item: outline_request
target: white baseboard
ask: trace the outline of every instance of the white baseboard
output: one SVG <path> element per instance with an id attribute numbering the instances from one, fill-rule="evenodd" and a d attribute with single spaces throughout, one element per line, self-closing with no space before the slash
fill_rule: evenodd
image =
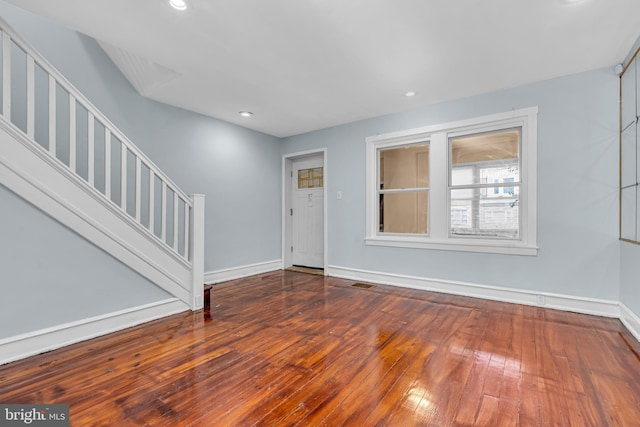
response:
<path id="1" fill-rule="evenodd" d="M 189 306 L 175 297 L 148 304 L 60 325 L 0 340 L 0 365 L 90 339 L 181 312 L 189 310 Z"/>
<path id="2" fill-rule="evenodd" d="M 352 280 L 418 289 L 486 299 L 610 317 L 619 318 L 628 330 L 640 341 L 640 318 L 622 303 L 606 300 L 505 288 L 387 273 L 362 270 L 335 266 L 329 266 L 327 275 Z M 189 306 L 175 297 L 164 300 L 103 315 L 64 324 L 0 340 L 0 365 L 117 331 L 174 314 L 189 310 Z M 206 283 L 215 283 L 281 269 L 281 261 L 278 260 L 211 272 L 205 274 Z M 544 304 L 539 303 L 538 296 L 544 296 Z"/>
<path id="3" fill-rule="evenodd" d="M 334 266 L 329 266 L 327 273 L 330 276 L 360 281 L 411 288 L 485 299 L 575 312 L 616 318 L 620 317 L 620 309 L 619 302 L 614 301 L 542 292 L 538 292 L 461 282 L 370 271 Z"/>
<path id="4" fill-rule="evenodd" d="M 259 274 L 265 273 L 282 269 L 282 260 L 274 260 L 271 261 L 236 267 L 218 270 L 205 273 L 205 284 L 213 284 L 236 279 Z"/>
<path id="5" fill-rule="evenodd" d="M 624 304 L 620 302 L 620 320 L 638 341 L 640 341 L 640 318 L 633 312 Z"/>

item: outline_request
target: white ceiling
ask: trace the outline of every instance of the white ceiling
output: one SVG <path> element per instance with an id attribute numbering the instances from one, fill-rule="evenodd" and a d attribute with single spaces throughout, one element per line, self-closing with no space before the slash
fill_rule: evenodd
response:
<path id="1" fill-rule="evenodd" d="M 288 136 L 419 106 L 487 92 L 621 63 L 640 33 L 640 0 L 585 0 L 580 4 L 569 4 L 567 0 L 188 0 L 188 9 L 182 13 L 171 8 L 166 0 L 9 0 L 16 5 L 48 17 L 96 39 L 143 96 L 280 137 Z M 246 119 L 237 114 L 244 109 L 256 115 Z M 419 93 L 410 99 L 402 95 L 410 89 Z"/>

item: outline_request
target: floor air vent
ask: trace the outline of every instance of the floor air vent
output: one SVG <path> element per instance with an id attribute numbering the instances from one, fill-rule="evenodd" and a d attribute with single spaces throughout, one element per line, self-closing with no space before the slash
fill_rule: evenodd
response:
<path id="1" fill-rule="evenodd" d="M 364 288 L 366 289 L 374 287 L 374 285 L 362 283 L 356 283 L 352 285 L 353 287 Z"/>

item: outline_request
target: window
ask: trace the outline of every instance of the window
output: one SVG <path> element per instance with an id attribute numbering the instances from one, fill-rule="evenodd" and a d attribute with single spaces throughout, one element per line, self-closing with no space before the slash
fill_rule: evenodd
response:
<path id="1" fill-rule="evenodd" d="M 315 167 L 317 168 L 302 169 L 298 170 L 298 189 L 321 188 L 323 187 L 323 167 Z"/>
<path id="2" fill-rule="evenodd" d="M 399 233 L 423 235 L 428 235 L 428 206 L 429 190 L 428 186 L 429 178 L 428 170 L 429 166 L 429 145 L 424 143 L 413 145 L 404 145 L 400 147 L 388 148 L 380 148 L 378 154 L 378 172 L 379 232 L 386 233 Z"/>
<path id="3" fill-rule="evenodd" d="M 517 187 L 510 183 L 519 183 L 521 127 L 493 132 L 473 133 L 449 138 L 449 168 L 450 172 L 448 189 L 452 214 L 454 210 L 466 209 L 469 214 L 470 222 L 461 227 L 451 221 L 450 236 L 483 237 L 515 240 L 519 238 L 519 213 Z"/>
<path id="4" fill-rule="evenodd" d="M 619 235 L 621 240 L 632 243 L 640 244 L 640 127 L 640 75 L 640 57 L 637 49 L 620 76 L 620 144 L 619 153 L 620 157 L 619 198 L 620 209 L 619 214 Z"/>
<path id="5" fill-rule="evenodd" d="M 367 138 L 367 225 L 366 244 L 373 245 L 426 248 L 525 255 L 536 255 L 536 183 L 537 107 L 473 119 Z"/>

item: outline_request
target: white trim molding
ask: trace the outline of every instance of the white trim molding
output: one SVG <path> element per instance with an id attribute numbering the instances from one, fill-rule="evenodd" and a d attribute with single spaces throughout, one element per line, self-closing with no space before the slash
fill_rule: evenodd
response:
<path id="1" fill-rule="evenodd" d="M 168 292 L 188 303 L 192 301 L 191 276 L 192 272 L 191 265 L 163 244 L 120 210 L 110 201 L 71 172 L 57 159 L 47 155 L 40 146 L 30 141 L 11 124 L 0 119 L 0 183 L 25 200 L 40 209 L 53 218 L 125 264 Z"/>
<path id="2" fill-rule="evenodd" d="M 623 324 L 638 341 L 640 341 L 640 318 L 624 304 L 620 302 L 620 319 Z"/>
<path id="3" fill-rule="evenodd" d="M 110 313 L 59 325 L 11 337 L 0 340 L 0 365 L 87 340 L 161 318 L 189 310 L 189 306 L 175 297 Z"/>
<path id="4" fill-rule="evenodd" d="M 537 212 L 537 107 L 531 107 L 491 115 L 367 137 L 366 141 L 366 183 L 365 190 L 366 216 L 365 245 L 506 254 L 536 256 L 538 251 L 536 218 Z M 450 139 L 455 137 L 479 135 L 488 132 L 520 130 L 519 177 L 513 184 L 519 188 L 519 194 L 513 203 L 518 205 L 518 238 L 453 235 L 450 220 L 452 192 L 461 189 L 477 189 L 486 184 L 475 183 L 463 186 L 453 185 L 451 181 L 453 164 L 450 151 Z M 380 150 L 394 148 L 408 147 L 415 144 L 429 145 L 428 187 L 387 189 L 382 187 L 380 167 Z M 380 230 L 380 205 L 381 195 L 391 192 L 424 192 L 428 201 L 427 229 L 421 231 L 426 234 L 393 233 Z"/>
<path id="5" fill-rule="evenodd" d="M 323 237 L 324 241 L 323 252 L 323 267 L 326 271 L 328 264 L 328 249 L 329 245 L 328 224 L 328 187 L 329 183 L 328 154 L 328 149 L 326 147 L 316 149 L 284 154 L 282 158 L 282 248 L 281 254 L 282 268 L 287 268 L 292 266 L 292 254 L 289 249 L 292 244 L 292 218 L 290 214 L 292 206 L 292 196 L 291 192 L 292 178 L 291 174 L 292 170 L 293 161 L 309 157 L 322 156 L 323 160 Z"/>
<path id="6" fill-rule="evenodd" d="M 3 111 L 0 117 L 0 183 L 47 214 L 156 284 L 188 304 L 195 310 L 202 306 L 203 264 L 204 195 L 188 196 L 54 67 L 0 18 L 3 45 L 7 48 L 13 43 L 25 52 L 27 67 L 19 70 L 11 65 L 10 51 L 3 52 L 3 69 L 2 84 L 4 88 Z M 43 71 L 48 82 L 48 123 L 36 118 L 34 69 L 36 65 Z M 16 78 L 21 81 L 26 80 L 26 92 L 18 94 L 26 109 L 26 132 L 11 121 L 11 81 Z M 68 118 L 68 161 L 57 157 L 57 118 Z M 154 190 L 156 178 L 160 181 L 163 197 L 159 214 L 162 218 L 161 237 L 155 234 L 154 219 L 155 215 Z M 148 199 L 149 218 L 145 225 L 142 220 L 143 197 L 142 172 L 145 168 L 149 170 Z M 78 125 L 75 111 L 83 107 L 87 112 L 86 143 L 77 139 Z M 56 113 L 56 87 L 61 87 L 68 96 L 69 105 L 64 117 Z M 169 190 L 173 195 L 173 236 L 167 235 L 167 204 L 164 199 Z M 96 122 L 104 129 L 104 155 L 95 156 Z M 95 186 L 95 162 L 102 162 L 104 167 L 104 192 Z M 35 129 L 39 124 L 48 130 L 47 148 L 35 141 Z M 115 201 L 111 196 L 111 172 L 119 174 L 120 198 Z M 119 170 L 112 170 L 111 145 L 120 152 Z M 82 159 L 76 156 L 76 146 L 86 146 L 87 153 Z M 127 179 L 129 167 L 135 167 L 135 180 Z M 86 178 L 77 168 L 86 165 Z M 180 221 L 179 206 L 184 208 L 184 219 Z M 135 187 L 135 192 L 127 191 L 130 185 Z M 134 158 L 133 162 L 127 161 L 131 154 Z"/>
<path id="7" fill-rule="evenodd" d="M 282 269 L 282 260 L 273 260 L 254 264 L 218 270 L 204 273 L 204 282 L 207 284 L 213 284 L 236 279 L 250 276 L 274 271 Z"/>
<path id="8" fill-rule="evenodd" d="M 190 211 L 190 217 L 189 222 L 191 225 L 188 230 L 189 236 L 188 240 L 190 245 L 189 252 L 191 255 L 191 281 L 190 285 L 191 295 L 191 299 L 190 304 L 193 311 L 203 308 L 204 304 L 204 262 L 205 240 L 204 234 L 205 220 L 205 196 L 200 194 L 195 194 L 191 196 L 193 205 Z"/>
<path id="9" fill-rule="evenodd" d="M 616 301 L 566 295 L 483 285 L 472 283 L 428 278 L 364 270 L 335 266 L 329 266 L 327 275 L 347 279 L 387 285 L 403 287 L 485 299 L 574 312 L 616 318 L 620 318 L 620 304 Z"/>

